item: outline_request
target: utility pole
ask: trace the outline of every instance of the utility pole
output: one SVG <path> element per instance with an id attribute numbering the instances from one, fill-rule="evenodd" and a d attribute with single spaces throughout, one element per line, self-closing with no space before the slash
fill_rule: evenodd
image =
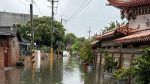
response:
<path id="1" fill-rule="evenodd" d="M 30 21 L 31 25 L 30 23 L 31 33 L 31 42 L 32 56 L 31 58 L 32 62 L 32 80 L 34 84 L 35 75 L 34 72 L 35 74 L 35 56 L 34 43 L 34 34 L 33 21 L 33 0 L 31 0 L 30 7 Z"/>
<path id="2" fill-rule="evenodd" d="M 31 32 L 31 48 L 33 51 L 34 47 L 34 35 L 33 22 L 33 0 L 31 0 L 30 7 L 30 20 L 31 26 L 30 24 Z"/>
<path id="3" fill-rule="evenodd" d="M 51 31 L 51 58 L 53 55 L 53 31 L 54 27 L 53 29 L 54 16 L 54 0 L 51 1 L 52 9 L 52 15 L 51 26 L 52 30 Z"/>
<path id="4" fill-rule="evenodd" d="M 32 68 L 34 71 L 35 65 L 35 57 L 34 44 L 34 34 L 33 21 L 33 0 L 31 0 L 30 7 L 30 21 L 31 25 L 30 23 L 31 33 L 31 44 L 32 58 Z"/>
<path id="5" fill-rule="evenodd" d="M 53 27 L 54 23 L 54 3 L 59 1 L 49 0 L 47 0 L 51 2 L 51 8 L 52 6 L 51 10 L 52 9 L 51 17 L 52 15 L 51 26 L 52 30 L 51 31 L 51 44 L 50 57 L 51 58 L 53 59 L 53 33 L 54 25 Z"/>
<path id="6" fill-rule="evenodd" d="M 90 35 L 92 31 L 91 32 L 91 27 L 90 27 L 88 32 L 89 34 L 89 38 L 90 40 Z"/>

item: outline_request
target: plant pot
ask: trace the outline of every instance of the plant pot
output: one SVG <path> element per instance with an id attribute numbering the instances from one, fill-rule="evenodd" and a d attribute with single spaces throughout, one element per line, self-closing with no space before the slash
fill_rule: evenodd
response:
<path id="1" fill-rule="evenodd" d="M 121 80 L 117 80 L 117 84 L 127 84 L 127 79 L 123 79 Z"/>
<path id="2" fill-rule="evenodd" d="M 113 78 L 112 73 L 104 72 L 104 79 L 112 79 Z"/>
<path id="3" fill-rule="evenodd" d="M 83 63 L 83 68 L 86 69 L 87 69 L 88 64 L 87 63 Z"/>
<path id="4" fill-rule="evenodd" d="M 93 66 L 92 65 L 88 65 L 90 66 L 87 66 L 87 68 L 89 71 L 93 70 Z"/>

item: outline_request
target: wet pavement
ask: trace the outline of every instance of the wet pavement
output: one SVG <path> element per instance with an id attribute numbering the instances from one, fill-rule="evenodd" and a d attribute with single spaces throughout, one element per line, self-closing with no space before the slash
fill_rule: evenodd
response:
<path id="1" fill-rule="evenodd" d="M 77 60 L 76 58 L 72 57 L 70 58 L 66 58 L 63 60 L 55 60 L 53 63 L 48 61 L 42 61 L 40 69 L 32 70 L 32 68 L 23 67 L 11 68 L 6 68 L 5 70 L 1 70 L 0 73 L 0 84 L 97 84 L 95 83 L 94 82 L 95 80 L 94 76 L 94 72 L 90 71 L 84 70 Z"/>

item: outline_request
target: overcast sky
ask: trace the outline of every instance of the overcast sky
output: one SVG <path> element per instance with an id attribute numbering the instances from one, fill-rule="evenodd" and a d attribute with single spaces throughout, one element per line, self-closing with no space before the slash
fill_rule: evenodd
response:
<path id="1" fill-rule="evenodd" d="M 88 37 L 88 31 L 91 26 L 91 31 L 92 31 L 91 35 L 93 35 L 95 33 L 99 33 L 101 29 L 102 29 L 112 21 L 116 21 L 121 22 L 120 16 L 120 12 L 119 10 L 115 8 L 110 6 L 106 6 L 107 2 L 108 4 L 107 0 L 91 0 L 91 2 L 82 10 L 76 15 L 70 19 L 67 23 L 63 22 L 64 25 L 67 30 L 67 32 L 71 32 L 78 36 L 79 37 Z M 57 9 L 57 14 L 55 10 L 55 16 L 56 20 L 60 20 L 62 16 L 63 19 L 67 19 L 82 5 L 88 0 L 57 0 L 60 2 L 54 5 L 59 7 Z M 0 11 L 4 11 L 22 13 L 29 13 L 29 8 L 30 0 L 1 0 L 0 3 Z M 50 2 L 47 2 L 47 0 L 35 0 L 36 6 L 34 3 L 34 13 L 35 15 L 44 16 L 51 16 L 51 11 L 50 6 L 51 6 Z"/>

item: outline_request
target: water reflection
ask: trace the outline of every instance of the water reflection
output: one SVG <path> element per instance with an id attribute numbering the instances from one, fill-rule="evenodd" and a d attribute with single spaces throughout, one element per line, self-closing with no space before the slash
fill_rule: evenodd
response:
<path id="1" fill-rule="evenodd" d="M 0 72 L 0 84 L 20 84 L 20 75 L 21 71 L 17 69 L 15 69 L 11 68 L 13 69 L 6 68 L 9 70 L 4 70 L 6 71 L 2 70 Z"/>
<path id="2" fill-rule="evenodd" d="M 70 57 L 72 58 L 66 58 L 65 60 L 59 59 L 55 60 L 51 63 L 50 64 L 49 60 L 42 60 L 41 67 L 42 68 L 33 70 L 32 69 L 28 67 L 20 68 L 12 68 L 14 69 L 0 71 L 0 84 L 111 84 L 112 80 L 111 82 L 107 82 L 103 81 L 103 76 L 101 77 L 100 78 L 98 74 L 102 75 L 100 73 L 92 71 L 88 71 L 84 69 L 83 69 L 82 65 L 80 65 L 78 61 L 75 57 Z"/>

